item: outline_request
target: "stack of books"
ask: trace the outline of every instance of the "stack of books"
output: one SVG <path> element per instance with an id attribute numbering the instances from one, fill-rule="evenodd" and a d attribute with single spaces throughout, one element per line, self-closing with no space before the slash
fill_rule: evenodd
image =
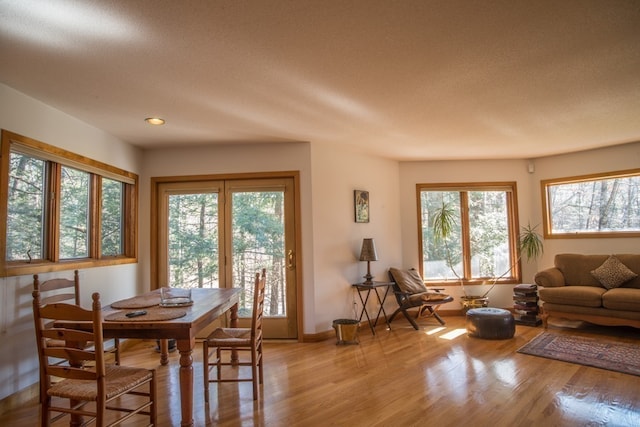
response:
<path id="1" fill-rule="evenodd" d="M 542 323 L 538 315 L 539 314 L 537 285 L 531 284 L 521 284 L 514 287 L 513 293 L 515 319 L 517 323 L 532 326 L 537 326 Z"/>

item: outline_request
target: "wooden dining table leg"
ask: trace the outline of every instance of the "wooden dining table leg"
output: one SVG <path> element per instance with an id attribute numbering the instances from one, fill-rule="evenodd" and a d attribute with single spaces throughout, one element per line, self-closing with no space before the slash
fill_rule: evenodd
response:
<path id="1" fill-rule="evenodd" d="M 177 346 L 180 356 L 179 382 L 180 382 L 181 420 L 181 427 L 190 427 L 194 425 L 193 412 L 193 387 L 194 383 L 193 374 L 193 359 L 192 355 L 195 344 L 195 338 L 184 340 L 177 340 Z"/>
<path id="2" fill-rule="evenodd" d="M 160 350 L 161 356 L 160 361 L 161 365 L 167 365 L 169 360 L 168 358 L 168 354 L 169 344 L 168 345 L 169 340 L 167 339 L 160 339 Z"/>
<path id="3" fill-rule="evenodd" d="M 234 304 L 230 309 L 230 327 L 233 328 L 237 328 L 238 326 L 238 304 Z M 231 363 L 235 364 L 239 362 L 238 350 L 233 349 L 231 352 Z"/>

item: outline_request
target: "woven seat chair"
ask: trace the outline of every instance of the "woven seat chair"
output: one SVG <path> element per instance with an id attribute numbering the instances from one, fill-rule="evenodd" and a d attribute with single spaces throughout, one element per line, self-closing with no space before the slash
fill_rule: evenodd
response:
<path id="1" fill-rule="evenodd" d="M 211 383 L 251 381 L 253 386 L 253 399 L 258 400 L 258 384 L 263 384 L 263 357 L 262 346 L 263 340 L 262 325 L 266 278 L 266 270 L 262 269 L 262 274 L 256 272 L 253 300 L 251 328 L 216 328 L 203 342 L 204 391 L 205 403 L 209 403 L 209 384 Z M 222 378 L 222 366 L 238 367 L 243 366 L 251 366 L 251 378 L 241 377 L 238 372 L 235 378 Z M 223 361 L 223 351 L 228 351 L 232 356 L 235 351 L 245 351 L 250 352 L 250 361 L 237 361 L 233 360 Z M 218 375 L 214 378 L 210 378 L 210 372 L 214 366 Z M 215 359 L 210 359 L 215 353 Z"/>
<path id="2" fill-rule="evenodd" d="M 103 350 L 102 314 L 99 293 L 92 294 L 92 309 L 88 310 L 76 305 L 56 302 L 42 305 L 40 298 L 40 293 L 37 289 L 33 291 L 33 309 L 39 360 L 42 374 L 41 419 L 41 426 L 47 427 L 60 418 L 69 415 L 72 419 L 69 425 L 85 425 L 94 420 L 97 427 L 118 425 L 136 415 L 149 417 L 149 426 L 156 424 L 156 378 L 154 370 L 135 368 L 105 364 L 105 354 Z M 91 326 L 81 330 L 67 327 L 69 322 L 74 324 L 83 323 Z M 121 417 L 115 420 L 105 417 L 108 409 Z M 132 399 L 118 400 L 121 396 L 132 395 L 137 397 Z M 86 347 L 88 342 L 94 343 L 91 347 Z M 63 405 L 64 400 L 68 400 L 68 405 Z M 59 364 L 60 359 L 67 363 Z"/>
<path id="3" fill-rule="evenodd" d="M 43 305 L 59 302 L 73 304 L 80 306 L 80 287 L 79 270 L 74 270 L 74 279 L 60 278 L 53 278 L 40 283 L 38 274 L 33 276 L 33 287 L 40 292 L 40 303 Z M 116 366 L 120 364 L 120 344 L 118 339 L 113 339 L 113 345 L 107 351 L 115 355 L 115 360 Z M 49 345 L 53 346 L 61 342 L 53 340 Z"/>

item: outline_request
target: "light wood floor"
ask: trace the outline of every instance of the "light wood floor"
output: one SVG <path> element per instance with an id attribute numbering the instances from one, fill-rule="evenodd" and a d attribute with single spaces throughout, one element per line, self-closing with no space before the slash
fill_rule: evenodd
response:
<path id="1" fill-rule="evenodd" d="M 394 322 L 392 331 L 379 328 L 374 338 L 368 329 L 360 329 L 360 345 L 337 345 L 335 340 L 305 344 L 269 342 L 265 344 L 265 380 L 262 400 L 253 402 L 250 383 L 211 385 L 211 403 L 205 406 L 202 393 L 201 346 L 194 355 L 195 395 L 195 425 L 200 426 L 407 426 L 417 425 L 452 426 L 640 426 L 640 377 L 516 353 L 517 349 L 541 332 L 542 328 L 518 326 L 514 339 L 496 341 L 476 339 L 454 334 L 464 328 L 464 317 L 446 317 L 447 326 L 441 329 L 431 320 L 421 321 L 422 329 L 416 332 L 404 319 Z M 178 355 L 172 352 L 169 366 L 159 366 L 154 342 L 141 342 L 123 354 L 123 365 L 156 367 L 159 375 L 159 417 L 161 426 L 179 426 Z M 615 336 L 622 341 L 640 343 L 640 334 L 637 330 L 622 328 L 559 328 L 557 324 L 549 327 L 562 333 Z M 35 426 L 38 422 L 38 405 L 35 403 L 0 417 L 1 426 Z"/>

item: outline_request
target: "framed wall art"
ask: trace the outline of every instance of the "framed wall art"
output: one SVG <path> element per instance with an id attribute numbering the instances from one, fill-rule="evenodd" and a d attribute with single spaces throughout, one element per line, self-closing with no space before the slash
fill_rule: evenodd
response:
<path id="1" fill-rule="evenodd" d="M 354 190 L 354 199 L 355 221 L 357 223 L 369 223 L 369 192 L 362 190 Z"/>

